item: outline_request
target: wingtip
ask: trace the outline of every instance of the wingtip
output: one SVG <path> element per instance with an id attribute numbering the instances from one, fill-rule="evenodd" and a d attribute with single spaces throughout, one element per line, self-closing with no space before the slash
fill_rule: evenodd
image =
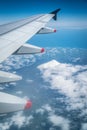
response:
<path id="1" fill-rule="evenodd" d="M 62 9 L 59 8 L 55 10 L 50 13 L 50 14 L 54 14 L 54 15 L 53 19 L 56 20 L 57 20 L 57 13 Z"/>
<path id="2" fill-rule="evenodd" d="M 55 10 L 50 13 L 50 14 L 54 14 L 58 13 L 61 9 L 62 8 L 59 8 Z"/>

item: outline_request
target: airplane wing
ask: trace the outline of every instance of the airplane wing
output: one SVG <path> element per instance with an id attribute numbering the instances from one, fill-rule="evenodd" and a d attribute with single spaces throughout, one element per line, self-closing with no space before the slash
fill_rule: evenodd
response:
<path id="1" fill-rule="evenodd" d="M 0 30 L 0 51 L 1 49 L 0 54 L 0 63 L 2 62 L 8 57 L 16 51 L 28 40 L 42 29 L 44 28 L 48 21 L 49 21 L 53 18 L 52 17 L 54 18 L 56 14 L 55 15 L 56 11 L 55 11 L 49 14 L 33 16 L 33 17 L 22 20 L 12 23 L 4 25 L 1 25 Z M 60 9 L 57 10 L 57 11 L 58 12 Z"/>
<path id="2" fill-rule="evenodd" d="M 26 42 L 36 34 L 42 34 L 56 32 L 56 30 L 51 28 L 45 27 L 46 24 L 53 18 L 55 21 L 57 18 L 57 13 L 61 10 L 59 9 L 56 10 L 48 14 L 44 14 L 33 16 L 32 17 L 21 20 L 14 22 L 2 25 L 0 25 L 0 63 L 2 62 L 8 57 L 12 54 L 28 54 L 44 52 L 44 48 L 37 47 L 29 44 L 26 44 Z M 0 83 L 15 81 L 21 79 L 21 77 L 17 75 L 12 74 L 7 72 L 0 71 Z M 8 100 L 7 104 L 11 103 L 10 104 L 13 102 L 9 102 L 10 100 Z M 2 111 L 1 106 L 0 109 L 0 113 L 2 113 Z M 0 95 L 0 104 L 2 99 L 1 100 L 2 95 L 1 97 Z M 6 94 L 6 95 L 9 99 L 10 96 Z M 3 103 L 2 102 L 3 107 L 2 108 L 3 108 L 5 104 Z M 5 94 L 2 94 L 3 95 L 5 96 Z M 1 95 L 1 92 L 0 94 Z M 13 109 L 12 110 L 13 112 Z"/>
<path id="3" fill-rule="evenodd" d="M 37 47 L 29 44 L 26 44 L 27 40 L 28 40 L 36 34 L 40 34 L 56 32 L 56 30 L 51 28 L 45 27 L 45 26 L 49 20 L 50 21 L 53 18 L 55 21 L 57 18 L 57 12 L 61 10 L 59 9 L 56 10 L 48 14 L 45 14 L 33 16 L 29 18 L 24 19 L 19 21 L 14 22 L 3 25 L 0 26 L 0 63 L 2 62 L 8 57 L 12 54 L 28 54 L 44 52 L 44 48 Z M 0 71 L 0 83 L 16 81 L 16 80 L 20 80 L 21 78 L 20 76 Z"/>

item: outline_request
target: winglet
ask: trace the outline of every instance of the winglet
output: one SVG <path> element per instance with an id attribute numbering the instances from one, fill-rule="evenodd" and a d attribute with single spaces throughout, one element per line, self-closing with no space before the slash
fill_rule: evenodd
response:
<path id="1" fill-rule="evenodd" d="M 59 9 L 61 8 L 57 9 L 50 13 L 50 14 L 54 14 L 54 15 L 53 19 L 56 20 L 57 20 L 57 13 L 62 9 Z"/>

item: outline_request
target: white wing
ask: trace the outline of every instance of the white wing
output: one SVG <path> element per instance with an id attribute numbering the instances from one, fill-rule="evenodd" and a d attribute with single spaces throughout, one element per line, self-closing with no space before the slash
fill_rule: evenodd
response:
<path id="1" fill-rule="evenodd" d="M 4 25 L 3 24 L 0 28 L 0 64 L 3 61 L 12 54 L 18 49 L 28 40 L 34 35 L 38 32 L 43 28 L 44 28 L 48 21 L 50 21 L 50 18 L 51 20 L 53 16 L 55 19 L 56 14 L 60 9 L 57 10 L 49 14 L 41 15 L 34 16 L 30 18 L 25 19 L 12 23 Z"/>
<path id="2" fill-rule="evenodd" d="M 12 54 L 20 54 L 37 53 L 42 52 L 45 50 L 42 48 L 38 47 L 27 44 L 25 44 L 31 37 L 38 33 L 40 34 L 45 33 L 55 32 L 55 30 L 49 28 L 44 26 L 48 23 L 46 22 L 50 21 L 53 18 L 55 21 L 57 17 L 57 12 L 61 9 L 57 9 L 49 14 L 41 15 L 37 15 L 30 18 L 25 19 L 15 22 L 3 25 L 0 26 L 0 63 L 2 62 L 8 57 Z M 29 108 L 31 106 L 31 102 L 29 100 L 26 105 L 26 101 L 17 97 L 4 93 L 1 93 L 0 91 L 0 113 L 6 113 L 15 111 L 24 109 L 25 108 Z M 0 71 L 0 83 L 9 82 L 21 79 L 21 77 L 16 75 L 5 72 Z"/>
<path id="3" fill-rule="evenodd" d="M 43 16 L 39 18 L 36 18 L 38 19 L 32 21 L 32 22 L 27 23 L 24 25 L 20 27 L 18 27 L 15 29 L 0 36 L 0 62 L 4 61 L 6 58 L 12 54 L 18 49 L 29 39 L 34 35 L 42 28 L 44 27 L 47 22 L 44 22 L 44 19 L 48 20 L 47 21 L 51 19 L 52 15 L 46 15 L 44 16 Z"/>

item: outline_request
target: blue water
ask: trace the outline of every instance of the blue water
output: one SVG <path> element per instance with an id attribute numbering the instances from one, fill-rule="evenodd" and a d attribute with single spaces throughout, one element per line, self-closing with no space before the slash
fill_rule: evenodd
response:
<path id="1" fill-rule="evenodd" d="M 29 39 L 29 43 L 39 46 L 46 47 L 68 47 L 73 48 L 71 47 L 76 48 L 87 48 L 87 29 L 83 30 L 85 29 L 80 30 L 82 29 L 63 29 L 59 28 L 58 30 L 57 28 L 57 32 L 53 34 L 54 33 L 50 34 L 43 34 L 39 35 L 41 34 L 34 36 L 30 41 Z"/>

